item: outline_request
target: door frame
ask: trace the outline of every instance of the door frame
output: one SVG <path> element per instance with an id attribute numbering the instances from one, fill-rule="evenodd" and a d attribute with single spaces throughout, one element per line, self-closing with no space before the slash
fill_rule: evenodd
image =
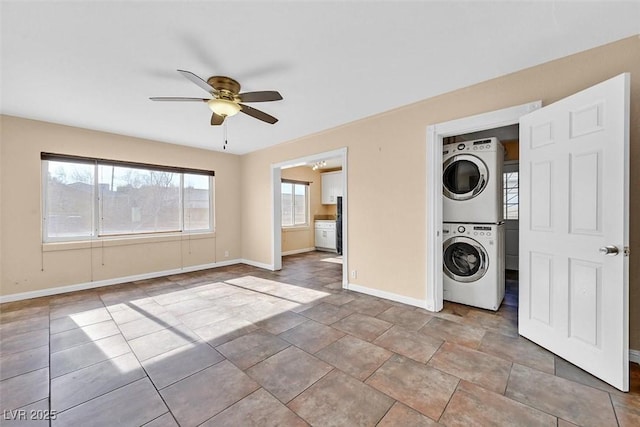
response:
<path id="1" fill-rule="evenodd" d="M 443 241 L 442 236 L 443 207 L 442 190 L 442 155 L 443 139 L 447 137 L 512 125 L 518 124 L 521 116 L 542 107 L 542 101 L 538 100 L 524 104 L 441 123 L 430 125 L 427 128 L 426 149 L 427 179 L 426 187 L 427 191 L 426 198 L 426 233 L 426 308 L 431 311 L 441 311 L 443 307 L 442 246 Z"/>
<path id="2" fill-rule="evenodd" d="M 290 167 L 301 166 L 330 158 L 340 157 L 342 166 L 343 205 L 342 203 L 342 236 L 343 246 L 342 285 L 344 289 L 348 284 L 348 210 L 348 193 L 347 178 L 348 174 L 347 159 L 348 148 L 344 147 L 339 149 L 314 154 L 271 164 L 271 183 L 272 205 L 271 213 L 272 257 L 271 263 L 274 271 L 282 269 L 281 193 L 280 188 L 282 167 Z"/>

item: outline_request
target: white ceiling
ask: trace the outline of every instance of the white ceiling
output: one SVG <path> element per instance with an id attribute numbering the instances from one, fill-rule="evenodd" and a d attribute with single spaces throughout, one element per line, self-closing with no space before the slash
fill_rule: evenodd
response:
<path id="1" fill-rule="evenodd" d="M 279 90 L 284 101 L 250 104 L 281 119 L 272 126 L 242 114 L 228 119 L 229 152 L 240 154 L 277 144 L 616 40 L 640 33 L 640 1 L 614 2 L 507 2 L 501 1 L 443 2 L 351 1 L 347 2 L 113 1 L 1 1 L 1 112 L 5 114 L 222 151 L 223 129 L 209 126 L 210 114 L 205 103 L 164 103 L 148 101 L 149 96 L 207 97 L 206 93 L 174 71 L 186 68 L 205 79 L 212 75 L 228 75 L 240 81 L 243 91 Z"/>

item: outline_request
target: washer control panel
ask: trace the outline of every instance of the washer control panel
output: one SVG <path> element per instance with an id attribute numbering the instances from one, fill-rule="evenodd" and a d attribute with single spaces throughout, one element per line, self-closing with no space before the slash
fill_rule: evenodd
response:
<path id="1" fill-rule="evenodd" d="M 491 225 L 473 225 L 471 224 L 467 225 L 457 224 L 459 225 L 448 224 L 444 224 L 443 229 L 443 235 L 460 235 L 489 237 L 493 234 Z"/>

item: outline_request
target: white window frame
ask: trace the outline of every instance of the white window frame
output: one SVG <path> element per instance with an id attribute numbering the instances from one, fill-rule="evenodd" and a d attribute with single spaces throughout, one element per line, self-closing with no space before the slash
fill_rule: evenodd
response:
<path id="1" fill-rule="evenodd" d="M 181 234 L 198 234 L 215 232 L 214 198 L 215 194 L 215 174 L 211 171 L 200 171 L 195 169 L 175 168 L 180 175 L 179 214 L 179 228 L 175 230 L 159 231 L 153 231 L 134 233 L 108 234 L 100 234 L 100 228 L 102 210 L 100 204 L 99 179 L 98 169 L 101 164 L 101 159 L 94 159 L 86 158 L 86 165 L 93 161 L 94 172 L 93 181 L 94 190 L 93 195 L 92 220 L 93 228 L 91 236 L 76 236 L 52 237 L 48 235 L 47 209 L 48 191 L 48 163 L 53 160 L 41 159 L 42 235 L 42 243 L 48 243 L 69 242 L 73 241 L 80 242 L 84 241 L 107 240 L 122 238 L 143 237 L 160 235 Z M 184 174 L 195 174 L 208 175 L 209 185 L 209 228 L 188 230 L 185 229 L 184 178 Z M 164 166 L 151 164 L 137 167 L 146 170 L 158 170 Z M 123 161 L 120 167 L 132 167 L 137 163 Z M 69 158 L 69 164 L 74 156 L 68 156 L 60 155 L 60 160 L 54 160 L 63 162 L 65 157 Z"/>
<path id="2" fill-rule="evenodd" d="M 309 218 L 310 216 L 310 184 L 306 182 L 283 179 L 281 182 L 280 191 L 282 196 L 282 184 L 289 184 L 293 185 L 292 192 L 292 215 L 293 225 L 286 225 L 282 224 L 282 210 L 281 213 L 281 226 L 283 229 L 304 228 L 308 228 L 310 224 Z M 295 185 L 300 185 L 305 187 L 305 222 L 301 224 L 296 224 L 295 221 Z"/>

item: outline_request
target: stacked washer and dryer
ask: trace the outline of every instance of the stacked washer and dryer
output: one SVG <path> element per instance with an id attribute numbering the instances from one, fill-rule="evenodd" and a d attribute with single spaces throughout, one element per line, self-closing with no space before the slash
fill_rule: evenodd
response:
<path id="1" fill-rule="evenodd" d="M 504 265 L 505 261 L 502 168 L 504 157 L 504 148 L 497 138 L 486 138 L 443 145 L 443 268 L 444 272 L 443 287 L 443 299 L 450 301 L 497 311 L 503 299 L 505 291 Z"/>

